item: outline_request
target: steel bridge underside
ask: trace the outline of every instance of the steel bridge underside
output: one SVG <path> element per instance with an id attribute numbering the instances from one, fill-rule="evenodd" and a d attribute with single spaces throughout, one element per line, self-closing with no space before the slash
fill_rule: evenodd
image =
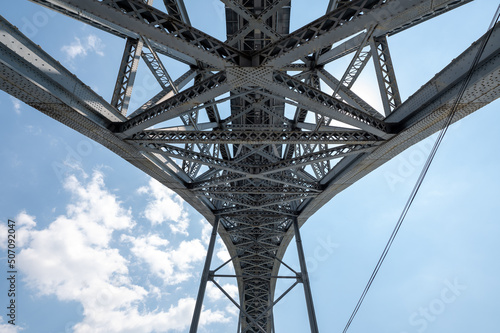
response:
<path id="1" fill-rule="evenodd" d="M 150 1 L 128 0 L 32 0 L 38 3 L 124 39 L 126 44 L 112 100 L 106 101 L 4 19 L 0 23 L 0 88 L 38 110 L 101 144 L 177 193 L 211 223 L 219 222 L 218 233 L 228 248 L 238 281 L 241 332 L 274 332 L 272 306 L 276 299 L 274 290 L 285 249 L 296 234 L 294 224 L 299 226 L 337 194 L 406 149 L 436 132 L 442 127 L 479 48 L 481 38 L 405 101 L 401 101 L 386 38 L 470 1 L 455 0 L 373 0 L 331 1 L 324 16 L 294 32 L 290 32 L 290 0 L 225 0 L 227 41 L 222 42 L 192 27 L 183 1 L 164 0 L 165 12 L 150 6 Z M 488 104 L 500 96 L 500 27 L 497 23 L 471 78 L 452 121 L 455 122 Z M 136 70 L 141 58 L 163 88 L 137 110 L 128 110 Z M 377 111 L 350 89 L 369 60 L 374 63 L 384 110 Z M 189 66 L 185 74 L 173 80 L 158 55 L 167 56 Z M 335 78 L 324 67 L 345 55 L 353 59 L 343 77 Z M 303 269 L 296 277 L 302 283 L 307 277 Z M 223 105 L 229 105 L 230 113 L 224 114 Z"/>

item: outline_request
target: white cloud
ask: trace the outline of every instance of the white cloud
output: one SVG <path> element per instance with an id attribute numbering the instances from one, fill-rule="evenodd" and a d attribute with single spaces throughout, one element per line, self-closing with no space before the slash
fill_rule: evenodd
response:
<path id="1" fill-rule="evenodd" d="M 121 205 L 116 196 L 108 192 L 105 188 L 103 173 L 96 171 L 93 175 L 91 180 L 85 188 L 74 175 L 68 177 L 63 187 L 74 195 L 74 202 L 67 207 L 68 213 L 71 217 L 86 221 L 92 221 L 96 224 L 101 225 L 109 231 L 130 228 L 136 224 L 132 221 L 131 210 L 125 210 Z M 95 239 L 97 235 L 91 235 Z M 83 226 L 84 230 L 87 227 Z"/>
<path id="2" fill-rule="evenodd" d="M 31 125 L 26 125 L 25 129 L 27 133 L 29 133 L 31 135 L 40 135 L 42 133 L 42 129 L 40 127 Z"/>
<path id="3" fill-rule="evenodd" d="M 190 324 L 195 302 L 193 298 L 183 298 L 178 301 L 176 305 L 171 306 L 167 311 L 146 314 L 142 314 L 135 308 L 129 308 L 124 311 L 115 311 L 103 313 L 93 313 L 92 317 L 88 316 L 84 322 L 75 325 L 74 331 L 78 333 L 98 333 L 102 332 L 109 333 L 128 333 L 185 331 Z M 213 323 L 228 322 L 230 319 L 224 316 L 223 312 L 219 311 L 203 310 L 200 319 L 200 325 L 203 326 Z"/>
<path id="4" fill-rule="evenodd" d="M 20 108 L 21 110 L 21 102 L 17 99 L 18 98 L 10 97 L 13 104 L 14 110 L 17 114 L 19 114 L 21 113 Z"/>
<path id="5" fill-rule="evenodd" d="M 114 195 L 108 193 L 104 187 L 103 174 L 95 172 L 87 185 L 83 185 L 73 175 L 67 179 L 64 186 L 72 195 L 73 203 L 68 204 L 66 215 L 60 216 L 45 229 L 41 230 L 32 230 L 30 234 L 31 240 L 29 247 L 21 251 L 19 258 L 27 281 L 29 285 L 39 290 L 41 295 L 55 293 L 60 300 L 81 300 L 84 304 L 91 302 L 86 295 L 99 290 L 93 290 L 96 286 L 103 287 L 103 282 L 110 288 L 119 286 L 124 283 L 119 279 L 127 273 L 126 260 L 119 254 L 118 250 L 109 247 L 113 231 L 131 228 L 134 224 L 128 211 L 122 208 Z M 27 225 L 33 226 L 34 218 L 22 212 L 18 217 Z"/>
<path id="6" fill-rule="evenodd" d="M 217 301 L 223 299 L 227 298 L 226 297 L 222 292 L 216 285 L 211 282 L 210 281 L 207 285 L 206 294 L 207 298 L 212 302 Z M 234 284 L 229 283 L 223 284 L 219 281 L 216 282 L 234 299 L 237 300 L 238 294 L 238 287 Z"/>
<path id="7" fill-rule="evenodd" d="M 75 37 L 75 39 L 72 43 L 68 45 L 64 45 L 61 49 L 68 57 L 68 58 L 72 59 L 78 56 L 86 56 L 87 54 L 86 48 L 83 45 L 78 37 Z"/>
<path id="8" fill-rule="evenodd" d="M 224 262 L 228 261 L 231 257 L 224 243 L 221 239 L 219 239 L 217 240 L 218 248 L 216 254 L 217 257 L 223 262 Z"/>
<path id="9" fill-rule="evenodd" d="M 27 214 L 26 211 L 22 211 L 22 212 L 18 214 L 15 220 L 17 225 L 21 227 L 25 227 L 26 228 L 31 229 L 36 226 L 35 217 Z"/>
<path id="10" fill-rule="evenodd" d="M 35 217 L 28 215 L 24 210 L 13 219 L 15 232 L 15 236 L 16 246 L 18 249 L 23 247 L 27 243 L 29 239 L 31 229 L 36 226 Z M 9 229 L 6 223 L 2 223 L 0 226 L 0 249 L 7 249 L 8 229 Z"/>
<path id="11" fill-rule="evenodd" d="M 237 318 L 239 315 L 239 309 L 235 306 L 232 304 L 230 304 L 225 307 L 225 311 L 232 316 Z"/>
<path id="12" fill-rule="evenodd" d="M 31 233 L 29 232 L 36 226 L 35 217 L 29 215 L 24 211 L 23 211 L 17 215 L 14 220 L 16 223 L 16 247 L 21 248 L 29 242 Z"/>
<path id="13" fill-rule="evenodd" d="M 3 223 L 1 224 L 0 225 L 0 249 L 4 250 L 7 248 L 7 244 L 8 226 Z"/>
<path id="14" fill-rule="evenodd" d="M 204 219 L 203 218 L 200 222 L 202 226 L 201 235 L 201 239 L 204 245 L 208 246 L 210 240 L 213 227 L 209 222 Z"/>
<path id="15" fill-rule="evenodd" d="M 170 285 L 178 284 L 187 280 L 192 276 L 192 264 L 203 260 L 207 251 L 198 239 L 187 241 L 182 241 L 179 246 L 175 249 L 169 245 L 168 241 L 159 237 L 158 235 L 149 235 L 141 237 L 123 236 L 121 240 L 130 241 L 133 245 L 131 250 L 134 255 L 143 261 L 147 263 L 151 272 L 157 275 L 163 280 L 165 284 Z"/>
<path id="16" fill-rule="evenodd" d="M 104 45 L 102 41 L 99 37 L 91 34 L 83 38 L 83 41 L 77 37 L 68 45 L 64 45 L 61 49 L 67 56 L 71 60 L 77 57 L 85 57 L 90 51 L 100 56 L 104 56 L 104 51 L 103 53 Z"/>
<path id="17" fill-rule="evenodd" d="M 71 195 L 71 202 L 67 206 L 66 213 L 58 217 L 45 228 L 36 230 L 35 218 L 22 211 L 17 217 L 19 225 L 29 233 L 29 242 L 19 255 L 20 269 L 25 277 L 24 281 L 38 296 L 53 295 L 62 301 L 77 301 L 83 305 L 83 320 L 72 327 L 75 333 L 115 333 L 132 332 L 136 333 L 163 332 L 186 330 L 190 323 L 195 300 L 188 297 L 170 300 L 171 305 L 167 308 L 150 311 L 145 306 L 147 299 L 164 297 L 158 287 L 149 286 L 145 283 L 135 284 L 129 270 L 130 263 L 121 255 L 119 249 L 114 246 L 116 239 L 126 238 L 133 243 L 132 252 L 144 250 L 156 260 L 167 258 L 175 270 L 172 275 L 179 280 L 191 275 L 192 263 L 202 260 L 205 250 L 200 240 L 183 241 L 176 247 L 172 247 L 167 240 L 155 235 L 132 237 L 134 222 L 130 210 L 125 209 L 117 198 L 105 188 L 103 176 L 100 172 L 96 172 L 83 183 L 74 176 L 68 177 L 63 185 Z M 204 309 L 199 325 L 228 322 L 230 320 L 225 311 Z M 167 274 L 167 269 L 159 262 L 153 261 L 147 262 L 160 273 Z M 168 300 L 161 299 L 161 303 L 169 304 Z M 144 274 L 148 274 L 151 270 L 146 268 Z"/>
<path id="18" fill-rule="evenodd" d="M 89 35 L 86 40 L 88 48 L 93 51 L 100 56 L 104 56 L 104 54 L 102 50 L 104 47 L 104 46 L 101 39 L 94 35 Z"/>
<path id="19" fill-rule="evenodd" d="M 8 322 L 4 320 L 2 316 L 0 316 L 0 332 L 5 333 L 17 333 L 22 331 L 24 329 L 19 326 L 15 325 L 14 325 L 7 323 L 3 323 L 5 322 L 3 321 Z"/>
<path id="20" fill-rule="evenodd" d="M 148 186 L 141 187 L 138 191 L 142 194 L 148 194 L 150 198 L 149 202 L 144 212 L 144 216 L 154 225 L 161 224 L 165 222 L 169 222 L 169 226 L 172 232 L 188 235 L 187 229 L 189 225 L 188 215 L 184 208 L 184 202 L 182 198 L 166 187 L 154 179 L 151 179 Z"/>

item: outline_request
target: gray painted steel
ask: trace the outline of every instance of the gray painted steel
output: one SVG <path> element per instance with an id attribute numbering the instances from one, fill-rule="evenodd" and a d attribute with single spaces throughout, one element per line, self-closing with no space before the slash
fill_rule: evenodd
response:
<path id="1" fill-rule="evenodd" d="M 215 225 L 231 256 L 239 289 L 239 300 L 230 299 L 240 310 L 238 332 L 274 332 L 273 306 L 298 283 L 303 283 L 312 332 L 318 332 L 302 247 L 297 236 L 301 271 L 290 277 L 277 275 L 287 246 L 304 222 L 334 196 L 404 150 L 440 129 L 478 48 L 477 41 L 406 101 L 401 101 L 389 51 L 390 36 L 464 4 L 469 0 L 330 0 L 325 16 L 290 34 L 290 0 L 225 0 L 227 41 L 220 41 L 192 27 L 183 0 L 164 0 L 166 13 L 139 0 L 32 0 L 38 3 L 123 38 L 125 51 L 117 78 L 112 102 L 105 101 L 66 69 L 1 17 L 0 26 L 0 88 L 60 122 L 100 143 L 176 192 Z M 500 27 L 497 23 L 453 120 L 458 120 L 496 99 L 500 94 Z M 128 110 L 128 100 L 133 92 L 133 79 L 141 56 L 163 88 L 137 111 Z M 376 110 L 350 89 L 369 61 L 374 63 L 380 92 L 385 110 Z M 191 331 L 195 333 L 206 283 L 215 282 L 209 264 L 213 249 L 208 254 Z M 179 78 L 171 78 L 157 53 L 190 65 L 190 69 Z M 323 65 L 347 56 L 352 60 L 343 76 L 336 79 Z M 282 296 L 274 297 L 277 278 L 291 278 L 297 281 Z M 230 114 L 223 114 L 218 108 L 223 102 L 230 105 Z M 323 81 L 334 93 L 324 93 Z"/>

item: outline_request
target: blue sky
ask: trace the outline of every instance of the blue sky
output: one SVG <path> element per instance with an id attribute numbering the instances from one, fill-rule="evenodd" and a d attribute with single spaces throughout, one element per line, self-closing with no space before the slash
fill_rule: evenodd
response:
<path id="1" fill-rule="evenodd" d="M 6 222 L 9 217 L 18 222 L 18 326 L 6 325 L 5 311 L 0 312 L 2 332 L 182 332 L 187 330 L 203 264 L 210 228 L 200 215 L 173 193 L 106 149 L 0 91 L 0 105 L 3 118 L 0 175 L 1 261 L 6 272 Z M 497 332 L 500 325 L 498 310 L 500 265 L 496 255 L 499 250 L 500 219 L 498 215 L 500 179 L 498 145 L 499 101 L 496 101 L 451 127 L 391 250 L 349 332 L 419 333 L 424 332 Z M 319 327 L 321 332 L 341 332 L 347 321 L 396 222 L 433 142 L 432 138 L 409 149 L 336 197 L 313 216 L 302 229 Z M 22 0 L 3 4 L 0 13 L 106 99 L 110 99 L 124 44 L 122 40 Z M 485 32 L 498 5 L 496 0 L 479 0 L 388 39 L 401 93 L 404 100 Z M 215 287 L 209 287 L 200 332 L 236 332 L 236 310 Z M 302 289 L 298 286 L 275 307 L 275 323 L 277 332 L 307 332 L 308 326 Z M 223 40 L 225 31 L 221 1 L 185 1 L 193 25 Z M 292 24 L 295 29 L 323 14 L 328 1 L 320 1 L 312 8 L 304 1 L 295 0 L 292 7 Z M 142 62 L 131 109 L 158 91 Z M 368 68 L 354 88 L 362 96 L 380 110 L 372 68 Z M 284 260 L 293 267 L 299 268 L 295 247 L 292 242 Z M 228 258 L 224 247 L 218 242 L 214 267 Z M 165 60 L 171 76 L 176 77 L 186 69 Z M 5 278 L 0 281 L 0 307 L 7 303 Z M 235 296 L 235 282 L 230 279 L 219 281 Z M 334 73 L 341 73 L 343 62 L 328 68 Z M 277 286 L 283 292 L 288 286 L 286 281 Z"/>

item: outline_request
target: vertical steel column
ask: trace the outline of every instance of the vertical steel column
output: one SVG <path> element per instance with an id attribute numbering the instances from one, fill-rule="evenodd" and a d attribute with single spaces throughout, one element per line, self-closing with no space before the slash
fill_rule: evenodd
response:
<path id="1" fill-rule="evenodd" d="M 311 333 L 317 333 L 319 332 L 317 323 L 315 313 L 308 275 L 306 265 L 304 251 L 303 253 L 302 241 L 300 235 L 297 218 L 293 216 L 293 223 L 298 254 L 300 264 L 302 281 L 304 287 L 304 291 L 306 300 L 306 304 L 307 308 L 311 331 Z"/>
<path id="2" fill-rule="evenodd" d="M 142 50 L 143 42 L 139 39 L 127 38 L 126 44 L 123 55 L 113 94 L 111 104 L 119 110 L 124 115 L 126 116 L 131 96 L 137 70 Z"/>
<path id="3" fill-rule="evenodd" d="M 370 43 L 373 60 L 381 94 L 385 115 L 387 116 L 396 108 L 401 104 L 401 99 L 396 79 L 395 73 L 390 54 L 386 35 L 375 38 L 370 38 Z"/>
<path id="4" fill-rule="evenodd" d="M 190 329 L 189 333 L 196 333 L 198 327 L 202 306 L 204 295 L 205 293 L 210 271 L 211 262 L 213 255 L 219 222 L 220 217 L 216 216 L 213 226 L 212 232 L 207 252 L 207 256 L 201 278 L 199 290 Z"/>

